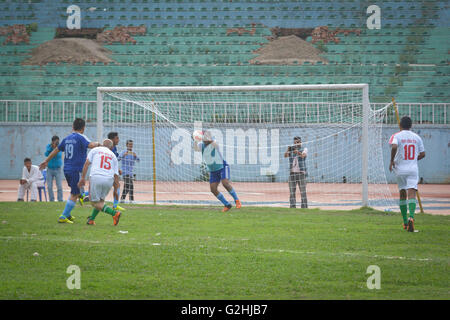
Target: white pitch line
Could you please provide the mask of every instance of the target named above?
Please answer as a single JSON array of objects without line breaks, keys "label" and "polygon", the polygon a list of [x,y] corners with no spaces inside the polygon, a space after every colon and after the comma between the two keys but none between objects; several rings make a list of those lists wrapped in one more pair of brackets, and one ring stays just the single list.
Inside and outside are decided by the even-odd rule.
[{"label": "white pitch line", "polygon": [[[43,241],[64,242],[81,242],[97,244],[103,243],[100,241],[96,240],[76,239],[47,239],[41,238],[34,236],[0,236],[0,240],[38,240]],[[112,242],[104,242],[105,243],[114,243]]]},{"label": "white pitch line", "polygon": [[[340,253],[318,252],[305,251],[301,251],[286,249],[269,249],[255,248],[254,251],[267,252],[290,253],[296,254],[319,255],[343,256],[367,257],[368,258],[379,258],[392,260],[395,259],[401,260],[420,261],[432,261],[432,258],[414,258],[394,256],[374,255],[369,255],[358,253],[344,252]],[[224,247],[216,247],[222,249],[227,250],[230,248]]]},{"label": "white pitch line", "polygon": [[266,252],[278,252],[282,253],[283,252],[299,254],[312,254],[310,255],[319,254],[323,254],[335,256],[340,256],[340,255],[360,257],[377,258],[388,259],[392,260],[393,259],[403,260],[418,261],[432,261],[432,259],[430,258],[413,258],[397,256],[374,255],[369,255],[365,254],[348,252],[336,253],[313,252],[305,252],[293,250],[277,249],[262,249],[258,248],[255,250]]},{"label": "white pitch line", "polygon": [[[349,252],[336,252],[338,253],[326,252],[302,251],[287,249],[279,249],[247,248],[249,250],[274,253],[274,252],[283,253],[314,255],[344,256],[364,257],[369,258],[378,258],[392,260],[424,261],[434,261],[430,258],[414,258],[398,256],[375,255],[371,255],[359,253]],[[34,236],[0,236],[0,240],[38,240],[42,241],[65,242],[80,242],[98,244],[106,244],[119,243],[122,245],[137,245],[135,244],[146,245],[144,244],[155,245],[149,241],[150,242],[137,242],[127,243],[110,241],[106,242],[97,241],[81,239],[45,239]],[[206,247],[212,248],[210,247],[226,250],[234,248],[207,245]],[[169,244],[166,243],[158,245],[171,246],[175,246],[180,247],[179,244]],[[247,239],[236,239],[239,240],[249,240]],[[220,239],[223,240],[230,240],[228,239]]]}]

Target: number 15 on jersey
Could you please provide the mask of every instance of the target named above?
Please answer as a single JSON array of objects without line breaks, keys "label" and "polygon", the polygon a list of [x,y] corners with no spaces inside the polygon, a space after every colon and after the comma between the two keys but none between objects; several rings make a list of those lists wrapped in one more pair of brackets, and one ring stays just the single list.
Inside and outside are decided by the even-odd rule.
[{"label": "number 15 on jersey", "polygon": [[111,168],[111,163],[112,157],[107,155],[102,155],[101,158],[100,168],[107,170],[110,170]]}]

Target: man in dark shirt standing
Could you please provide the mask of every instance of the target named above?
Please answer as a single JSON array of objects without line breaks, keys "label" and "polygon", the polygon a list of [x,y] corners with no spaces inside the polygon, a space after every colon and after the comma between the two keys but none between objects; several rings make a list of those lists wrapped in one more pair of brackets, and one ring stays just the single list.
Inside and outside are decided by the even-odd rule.
[{"label": "man in dark shirt standing", "polygon": [[296,189],[297,183],[300,189],[301,199],[301,208],[308,208],[307,202],[306,189],[306,183],[307,171],[306,166],[307,148],[302,148],[302,142],[300,137],[296,136],[294,139],[294,146],[289,146],[287,150],[284,155],[285,158],[289,158],[289,166],[290,170],[289,179],[290,201],[290,208],[296,208]]}]

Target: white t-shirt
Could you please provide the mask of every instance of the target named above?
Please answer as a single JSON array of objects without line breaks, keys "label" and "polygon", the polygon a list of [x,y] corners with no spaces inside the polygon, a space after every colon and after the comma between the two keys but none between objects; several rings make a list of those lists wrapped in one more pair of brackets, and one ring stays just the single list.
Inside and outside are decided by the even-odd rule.
[{"label": "white t-shirt", "polygon": [[418,169],[417,160],[419,153],[425,151],[424,147],[423,142],[419,135],[409,130],[403,130],[392,135],[389,141],[389,144],[395,144],[398,146],[394,161],[395,164],[394,171],[397,174],[418,174]]},{"label": "white t-shirt", "polygon": [[43,182],[44,180],[44,178],[38,166],[34,165],[31,165],[30,172],[24,165],[22,173],[22,179],[27,180],[27,183]]},{"label": "white t-shirt", "polygon": [[[300,169],[297,156],[295,158],[294,156],[291,172],[295,173],[299,173],[301,172]],[[307,156],[308,150],[309,149],[305,148],[304,149],[302,153],[306,156]]]},{"label": "white t-shirt", "polygon": [[93,175],[114,178],[114,174],[119,175],[118,167],[118,161],[116,157],[113,152],[109,149],[105,147],[98,147],[91,150],[87,157],[91,164],[90,177],[95,176]]}]

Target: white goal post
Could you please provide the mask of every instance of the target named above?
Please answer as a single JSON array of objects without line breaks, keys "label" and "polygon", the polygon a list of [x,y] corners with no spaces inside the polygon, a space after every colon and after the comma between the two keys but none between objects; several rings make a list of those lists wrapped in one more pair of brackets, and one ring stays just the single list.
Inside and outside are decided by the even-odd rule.
[{"label": "white goal post", "polygon": [[[246,122],[246,128],[250,128],[249,123],[267,124],[267,128],[272,128],[277,124],[282,128],[289,122],[289,130],[311,126],[316,126],[316,131],[322,132],[315,139],[304,142],[313,145],[315,140],[320,141],[325,137],[338,135],[341,131],[353,128],[356,135],[360,136],[360,169],[355,163],[353,169],[360,174],[361,202],[362,206],[369,206],[369,169],[374,166],[369,164],[369,126],[378,122],[373,119],[375,111],[370,108],[368,84],[320,84],[316,85],[265,85],[243,86],[187,86],[165,87],[97,87],[97,138],[100,142],[104,137],[105,127],[118,128],[123,121],[124,111],[128,117],[126,121],[139,123],[135,126],[136,139],[143,139],[141,131],[136,127],[143,127],[156,117],[160,121],[167,123],[174,129],[191,121],[202,121],[216,124],[212,127],[220,127],[224,130],[232,123]],[[333,165],[327,162],[322,178],[331,175]],[[329,147],[336,159],[342,158],[339,150],[335,150],[335,146],[330,143]],[[387,184],[384,173],[375,183]],[[319,182],[319,174],[309,178],[313,182]],[[270,123],[266,115],[270,102]],[[341,113],[341,123],[337,119],[338,107]],[[135,114],[143,111],[144,116],[140,115],[138,121]],[[207,114],[211,114],[210,120],[203,119]],[[336,177],[326,182],[338,182]],[[377,169],[382,169],[383,164],[379,162]],[[130,105],[143,110],[130,109]],[[219,114],[216,108],[226,111]],[[257,116],[255,110],[259,110],[259,120]],[[344,122],[351,116],[351,122]],[[273,112],[273,107],[281,111]],[[122,111],[118,111],[120,102]],[[308,131],[309,136],[315,135]],[[114,121],[111,113],[116,117]],[[228,111],[233,110],[233,115]],[[155,136],[148,131],[150,136]],[[229,121],[227,117],[233,117]],[[294,111],[288,109],[292,107]],[[273,120],[276,116],[278,120]]]}]

